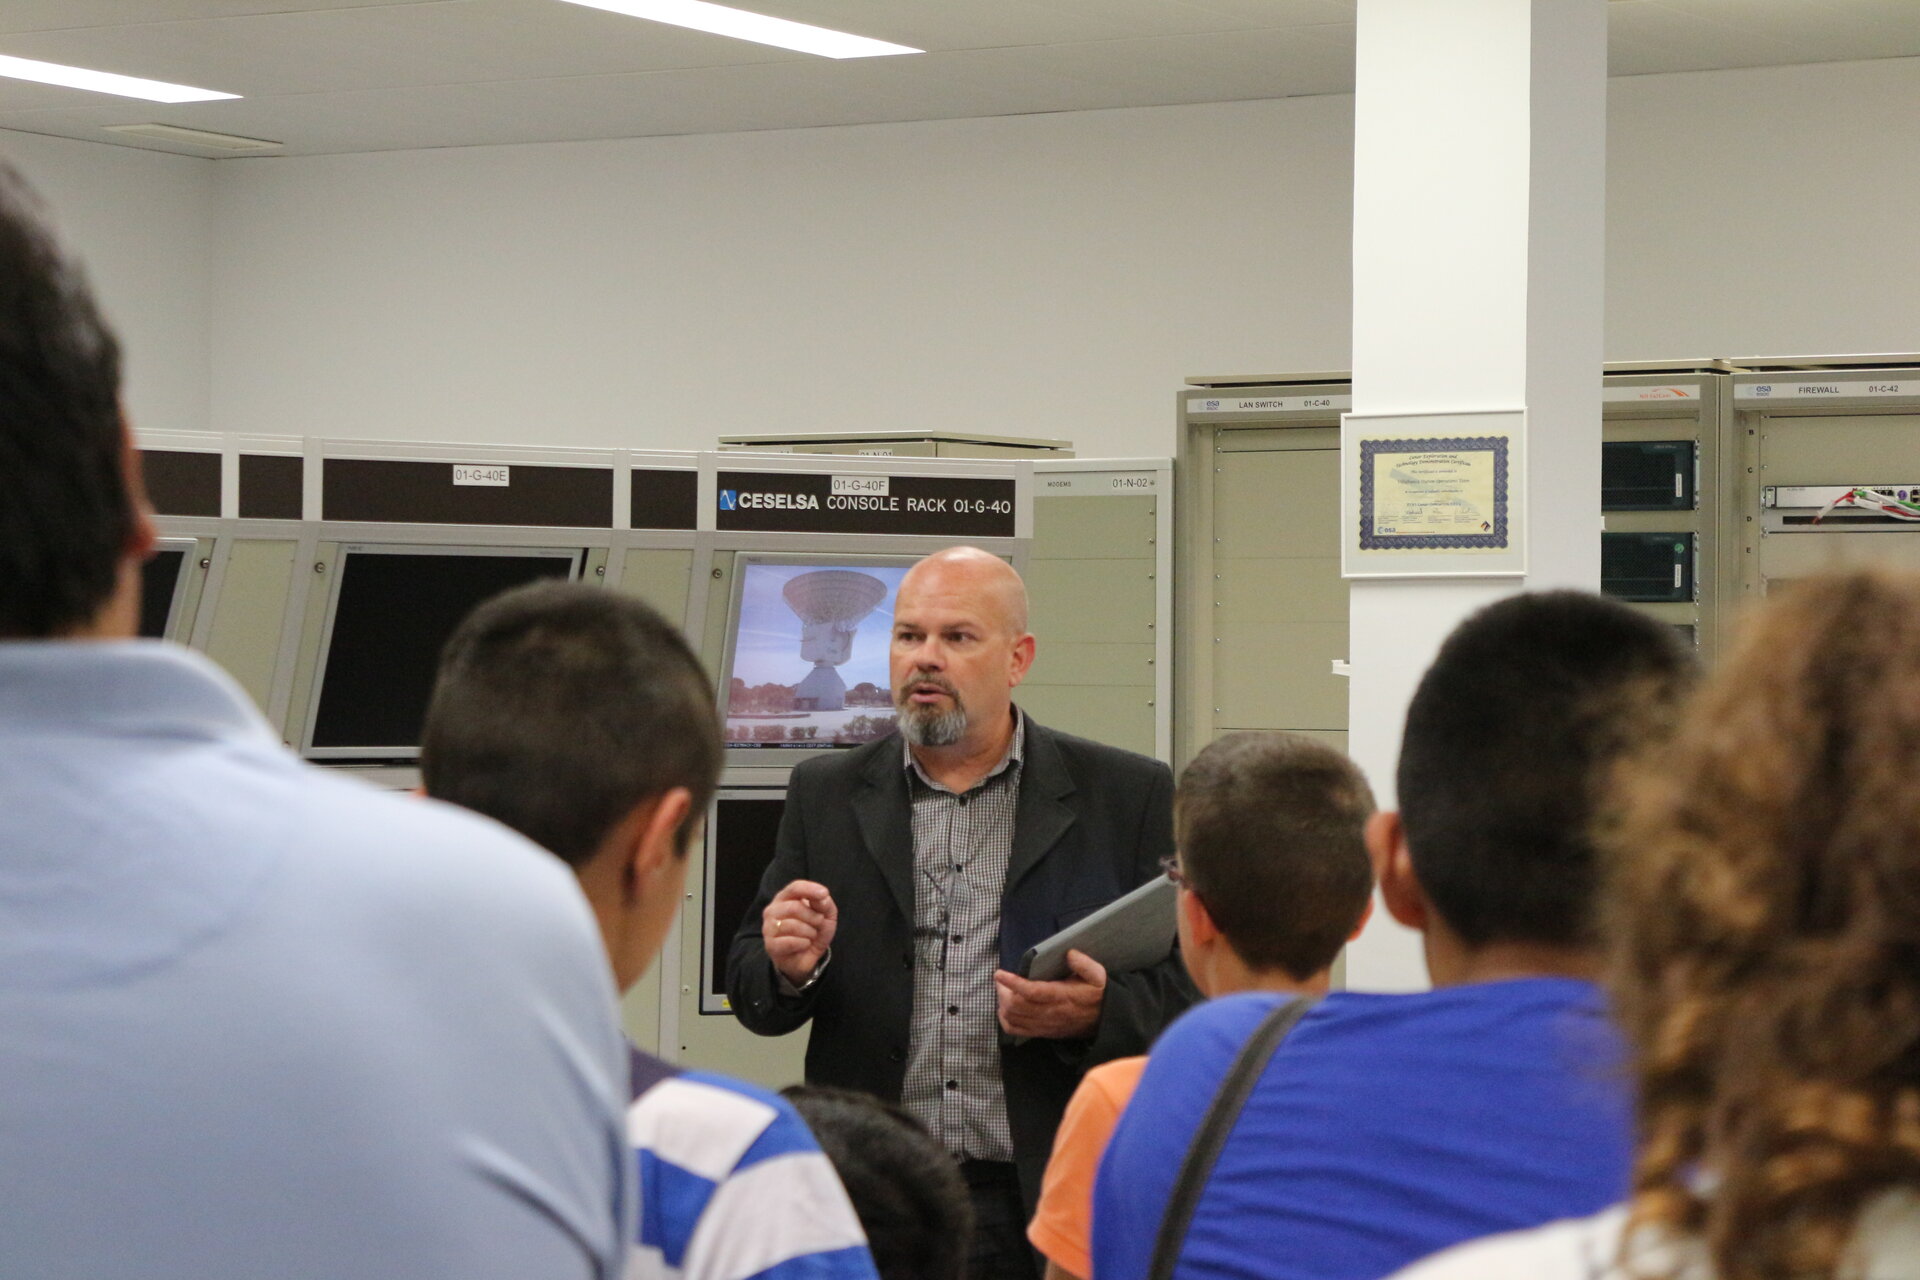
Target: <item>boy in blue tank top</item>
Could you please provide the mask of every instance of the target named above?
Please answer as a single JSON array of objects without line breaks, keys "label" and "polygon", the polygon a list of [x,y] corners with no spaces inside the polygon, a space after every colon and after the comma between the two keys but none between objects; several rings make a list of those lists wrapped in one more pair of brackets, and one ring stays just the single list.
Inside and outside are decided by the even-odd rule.
[{"label": "boy in blue tank top", "polygon": [[[1397,778],[1400,811],[1375,815],[1367,833],[1385,905],[1398,921],[1422,932],[1433,991],[1395,995],[1335,992],[1306,1015],[1267,1064],[1206,1181],[1174,1270],[1178,1280],[1374,1280],[1434,1251],[1472,1237],[1595,1212],[1621,1198],[1627,1187],[1631,1117],[1620,1046],[1593,978],[1594,826],[1608,768],[1624,749],[1661,730],[1692,666],[1668,628],[1593,595],[1559,592],[1511,597],[1467,619],[1445,644],[1410,705]],[[1198,1006],[1163,1034],[1106,1154],[1095,1190],[1094,1275],[1099,1280],[1145,1277],[1165,1207],[1187,1148],[1235,1055],[1280,997],[1248,993]],[[1185,891],[1205,896],[1209,886],[1194,879]]]}]

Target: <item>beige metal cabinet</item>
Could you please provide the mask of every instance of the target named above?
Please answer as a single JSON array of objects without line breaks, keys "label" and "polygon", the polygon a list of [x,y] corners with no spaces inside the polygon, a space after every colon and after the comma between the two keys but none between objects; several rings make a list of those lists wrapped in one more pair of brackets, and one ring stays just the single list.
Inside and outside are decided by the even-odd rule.
[{"label": "beige metal cabinet", "polygon": [[[1333,666],[1348,655],[1348,592],[1339,563],[1339,426],[1352,401],[1345,373],[1194,380],[1179,396],[1180,423],[1176,757],[1183,761],[1217,735],[1235,730],[1274,729],[1306,733],[1344,748],[1348,724],[1346,683]],[[1719,643],[1721,602],[1740,593],[1741,462],[1732,427],[1731,373],[1722,361],[1690,361],[1610,366],[1602,384],[1603,494],[1553,499],[1589,504],[1602,545],[1603,589],[1682,632],[1708,656]]]},{"label": "beige metal cabinet", "polygon": [[1840,509],[1816,523],[1821,507],[1846,488],[1867,485],[1912,497],[1920,486],[1920,355],[1740,360],[1751,371],[1734,378],[1735,416],[1743,453],[1742,588],[1755,598],[1813,573],[1873,566],[1920,571],[1920,525],[1857,509]]},{"label": "beige metal cabinet", "polygon": [[1177,758],[1183,762],[1220,733],[1253,729],[1288,729],[1346,748],[1347,690],[1331,664],[1348,656],[1348,593],[1339,569],[1339,415],[1351,405],[1348,385],[1332,375],[1308,375],[1308,382],[1195,380],[1200,389],[1180,393],[1182,455],[1177,465],[1180,566],[1176,587]]}]

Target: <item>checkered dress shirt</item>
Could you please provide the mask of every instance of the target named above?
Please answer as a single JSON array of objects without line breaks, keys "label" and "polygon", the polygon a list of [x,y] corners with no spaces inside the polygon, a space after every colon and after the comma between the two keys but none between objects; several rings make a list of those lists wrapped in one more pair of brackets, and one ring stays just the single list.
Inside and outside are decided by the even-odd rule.
[{"label": "checkered dress shirt", "polygon": [[906,749],[914,862],[915,953],[913,1006],[902,1105],[958,1158],[1011,1162],[1013,1151],[1000,1066],[1000,1034],[993,974],[1000,964],[1000,910],[1013,837],[1024,750],[1024,717],[1016,711],[1015,731],[1006,756],[978,785],[961,795],[931,780]]}]

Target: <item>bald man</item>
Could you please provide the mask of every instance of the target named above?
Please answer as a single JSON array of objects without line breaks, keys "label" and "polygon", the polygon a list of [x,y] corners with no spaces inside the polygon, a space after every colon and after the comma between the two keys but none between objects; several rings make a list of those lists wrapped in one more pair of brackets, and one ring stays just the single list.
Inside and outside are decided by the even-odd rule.
[{"label": "bald man", "polygon": [[1035,660],[1024,585],[1004,560],[964,546],[928,556],[907,573],[897,593],[889,664],[898,729],[875,743],[801,764],[792,775],[775,858],[730,948],[727,985],[736,1016],[757,1034],[784,1035],[813,1020],[807,1081],[862,1090],[904,1105],[962,1164],[977,1216],[970,1275],[1028,1279],[1037,1273],[1024,1231],[1060,1116],[1082,1073],[1099,1062],[1142,1052],[1160,1029],[1197,997],[1176,958],[1148,970],[1113,974],[1076,952],[1066,981],[1029,982],[1014,972],[1025,949],[1158,874],[1171,849],[1171,774],[1159,761],[1046,729],[1016,708],[1012,696]]}]

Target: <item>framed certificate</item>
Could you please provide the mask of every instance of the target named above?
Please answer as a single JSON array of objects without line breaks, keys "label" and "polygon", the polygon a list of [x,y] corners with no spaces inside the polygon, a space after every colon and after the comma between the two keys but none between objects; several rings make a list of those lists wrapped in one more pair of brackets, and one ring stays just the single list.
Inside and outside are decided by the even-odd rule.
[{"label": "framed certificate", "polygon": [[1516,576],[1525,573],[1524,410],[1383,416],[1344,415],[1342,461],[1343,574],[1347,577]]}]

